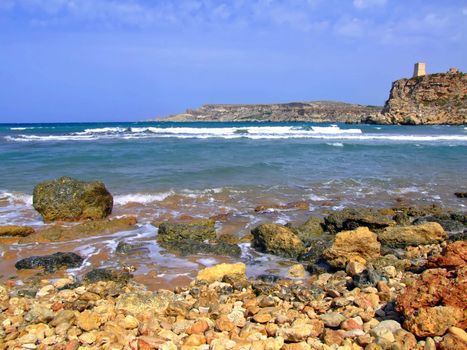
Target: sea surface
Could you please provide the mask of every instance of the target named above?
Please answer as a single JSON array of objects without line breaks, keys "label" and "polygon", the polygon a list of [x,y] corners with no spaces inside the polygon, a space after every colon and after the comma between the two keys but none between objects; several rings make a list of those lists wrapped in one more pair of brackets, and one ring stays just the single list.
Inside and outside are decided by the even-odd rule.
[{"label": "sea surface", "polygon": [[[79,274],[93,266],[119,266],[131,263],[136,269],[137,277],[153,286],[182,283],[192,277],[200,267],[231,259],[224,257],[202,256],[180,257],[166,252],[155,243],[157,229],[150,223],[187,217],[209,217],[220,214],[225,218],[217,223],[218,233],[243,236],[260,222],[303,222],[310,215],[324,216],[328,211],[351,207],[378,207],[419,204],[439,204],[454,210],[465,211],[466,200],[453,196],[454,191],[467,191],[467,128],[463,126],[393,126],[293,123],[134,123],[6,124],[0,124],[0,224],[27,224],[39,229],[45,225],[32,207],[32,190],[38,182],[66,175],[87,180],[102,180],[114,197],[114,216],[137,215],[138,229],[83,241],[49,244],[0,246],[2,278],[14,277],[16,272],[12,266],[16,259],[34,254],[64,250],[75,251],[86,257],[85,268],[72,272]],[[249,274],[281,272],[288,263],[264,254],[258,254],[244,243],[242,259],[249,265]],[[115,256],[114,249],[120,240],[143,242],[148,248],[146,253],[132,258]],[[308,209],[271,209],[260,212],[253,210],[259,205],[271,206],[284,205],[298,201],[306,201]]]}]

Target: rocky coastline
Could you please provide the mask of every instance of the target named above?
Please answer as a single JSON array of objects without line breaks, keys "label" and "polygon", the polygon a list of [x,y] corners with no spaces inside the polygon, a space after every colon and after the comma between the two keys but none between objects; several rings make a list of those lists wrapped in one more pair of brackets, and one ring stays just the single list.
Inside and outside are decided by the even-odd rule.
[{"label": "rocky coastline", "polygon": [[392,125],[431,125],[435,124],[458,125],[463,125],[467,123],[467,76],[453,67],[446,73],[439,73],[397,80],[393,82],[388,99],[383,107],[362,105],[329,101],[300,102],[277,104],[206,104],[197,109],[189,109],[184,113],[169,116],[155,121],[180,122],[244,122],[249,121],[262,122],[307,122],[322,123],[326,122],[355,124],[362,123]]},{"label": "rocky coastline", "polygon": [[[430,206],[379,208],[349,208],[331,212],[323,217],[310,216],[306,222],[285,224],[265,223],[256,226],[247,236],[217,235],[215,223],[222,217],[154,222],[159,231],[154,238],[163,249],[181,254],[214,254],[231,256],[237,262],[219,264],[199,270],[195,279],[187,286],[150,291],[143,285],[134,281],[131,267],[105,268],[97,266],[82,276],[72,272],[83,263],[83,256],[70,251],[55,251],[48,255],[26,257],[16,262],[16,269],[31,271],[30,276],[22,280],[8,279],[0,284],[0,349],[214,349],[355,350],[406,349],[429,350],[467,349],[467,241],[467,215],[461,212],[453,212],[435,205]],[[101,182],[83,182],[68,177],[38,184],[34,193],[34,205],[49,226],[37,231],[29,227],[8,225],[0,227],[0,245],[20,242],[54,243],[113,233],[133,227],[137,221],[136,217],[111,218],[112,196]],[[250,276],[248,263],[241,259],[240,242],[249,242],[256,251],[288,258],[291,262],[287,277],[273,274]],[[144,254],[144,247],[122,241],[116,246],[116,254]],[[301,208],[301,203],[290,203],[287,208]],[[62,270],[63,276],[57,278],[51,273]],[[77,222],[72,225],[63,225],[64,220]],[[263,206],[257,206],[256,211],[268,210]]]}]

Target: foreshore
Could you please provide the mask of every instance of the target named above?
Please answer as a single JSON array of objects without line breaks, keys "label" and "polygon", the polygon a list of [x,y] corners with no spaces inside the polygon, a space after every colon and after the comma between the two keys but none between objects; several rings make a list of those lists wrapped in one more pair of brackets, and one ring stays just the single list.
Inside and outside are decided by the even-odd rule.
[{"label": "foreshore", "polygon": [[[54,225],[31,233],[26,227],[9,228],[10,237],[2,237],[2,245],[19,243],[23,247],[38,242],[53,247],[49,253],[59,250],[65,254],[50,256],[45,249],[42,258],[28,258],[15,262],[20,278],[11,279],[3,275],[0,290],[0,349],[343,349],[467,349],[465,328],[467,324],[467,245],[465,240],[466,220],[465,213],[451,211],[435,205],[407,207],[344,209],[330,212],[323,217],[310,216],[304,223],[283,225],[263,222],[243,237],[216,233],[216,223],[225,219],[222,215],[203,220],[187,217],[174,221],[153,222],[156,229],[150,239],[175,256],[195,257],[225,256],[225,263],[198,270],[196,277],[184,276],[169,283],[153,283],[150,289],[146,283],[152,276],[133,278],[133,266],[127,265],[101,269],[99,260],[111,258],[100,255],[92,259],[84,276],[75,272],[87,256],[67,252],[68,243],[76,239],[112,241],[114,233],[134,227],[139,218],[130,216],[86,221],[72,225]],[[268,260],[250,260],[241,253],[245,244],[261,255],[282,258],[274,263],[287,273],[256,274],[258,264],[269,264]],[[114,248],[124,256],[144,256],[148,252],[140,245],[122,241]],[[307,209],[306,203],[295,202],[287,205],[258,206],[255,211]],[[12,257],[2,255],[3,263]]]}]

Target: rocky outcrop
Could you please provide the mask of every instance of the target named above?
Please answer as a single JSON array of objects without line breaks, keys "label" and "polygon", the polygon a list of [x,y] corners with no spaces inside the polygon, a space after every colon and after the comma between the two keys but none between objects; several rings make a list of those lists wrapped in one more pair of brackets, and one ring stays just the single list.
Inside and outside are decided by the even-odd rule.
[{"label": "rocky outcrop", "polygon": [[277,121],[328,122],[359,123],[367,119],[372,115],[377,114],[381,111],[381,107],[373,106],[368,106],[338,102],[326,101],[315,101],[311,102],[298,102],[278,104],[207,104],[197,109],[188,109],[186,113],[169,116],[163,121],[217,121],[221,122],[230,121]]},{"label": "rocky outcrop", "polygon": [[381,246],[377,239],[377,235],[365,227],[360,227],[352,231],[344,231],[337,234],[331,247],[324,251],[323,256],[330,265],[337,268],[345,268],[347,263],[351,261],[357,261],[365,264],[367,260],[378,257],[380,254],[380,250]]},{"label": "rocky outcrop", "polygon": [[290,257],[295,258],[304,252],[305,248],[303,243],[294,232],[285,226],[274,224],[262,224],[251,231],[253,237],[252,246],[260,251],[286,257]]},{"label": "rocky outcrop", "polygon": [[333,212],[325,218],[324,228],[331,233],[336,233],[343,230],[352,230],[361,227],[367,227],[372,230],[376,230],[395,225],[395,223],[392,219],[373,208],[347,208],[340,211]]},{"label": "rocky outcrop", "polygon": [[74,179],[70,177],[62,177],[54,180],[43,182],[35,186],[33,194],[33,206],[42,216],[45,222],[60,221],[76,221],[88,219],[101,219],[107,217],[111,213],[113,205],[113,197],[108,191],[103,183],[98,181],[87,182]]},{"label": "rocky outcrop", "polygon": [[460,72],[455,69],[451,69],[448,73],[441,73],[433,74],[407,79],[401,79],[394,82],[391,89],[390,95],[383,109],[382,114],[376,122],[391,124],[407,124],[411,125],[426,124],[445,124],[458,125],[467,123],[467,77],[464,73]]}]

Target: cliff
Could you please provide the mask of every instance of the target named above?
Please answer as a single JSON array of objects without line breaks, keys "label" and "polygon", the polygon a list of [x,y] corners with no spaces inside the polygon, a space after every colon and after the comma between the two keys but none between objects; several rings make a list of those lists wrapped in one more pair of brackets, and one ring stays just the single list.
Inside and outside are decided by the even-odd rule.
[{"label": "cliff", "polygon": [[467,123],[467,75],[454,68],[445,73],[432,74],[408,79],[401,79],[393,82],[389,98],[386,102],[381,116],[371,118],[373,122],[377,122],[385,124],[407,124],[411,125],[426,124],[445,124],[458,125]]},{"label": "cliff", "polygon": [[357,105],[338,102],[320,101],[313,102],[300,102],[277,104],[207,104],[197,109],[189,109],[183,114],[172,115],[164,119],[166,121],[217,121],[221,122],[228,121],[273,121],[277,122],[286,121],[328,122],[360,123],[371,115],[377,114],[381,111],[381,107]]}]

